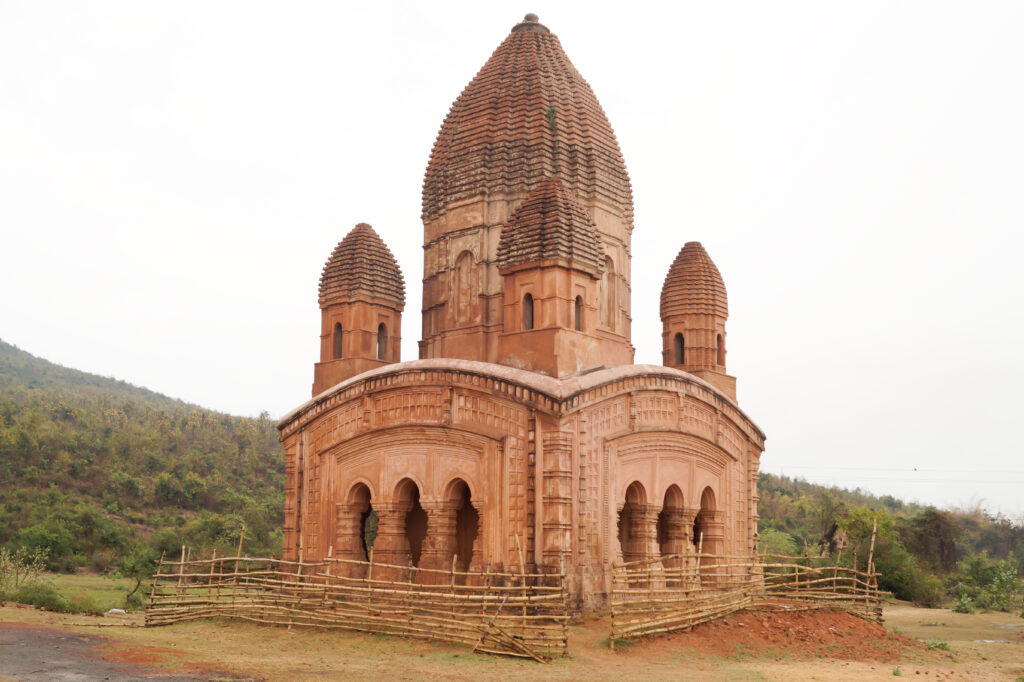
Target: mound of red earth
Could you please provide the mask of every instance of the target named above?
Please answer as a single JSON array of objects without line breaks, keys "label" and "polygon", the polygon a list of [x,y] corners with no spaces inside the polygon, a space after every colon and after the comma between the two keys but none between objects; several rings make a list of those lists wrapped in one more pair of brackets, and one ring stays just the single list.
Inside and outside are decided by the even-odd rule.
[{"label": "mound of red earth", "polygon": [[923,644],[907,637],[888,631],[881,626],[841,611],[774,611],[746,611],[734,614],[727,618],[695,626],[692,630],[672,633],[659,637],[638,641],[637,646],[646,649],[692,649],[697,654],[723,657],[824,658],[865,661],[870,660],[889,662],[898,660],[907,648],[923,648]]}]

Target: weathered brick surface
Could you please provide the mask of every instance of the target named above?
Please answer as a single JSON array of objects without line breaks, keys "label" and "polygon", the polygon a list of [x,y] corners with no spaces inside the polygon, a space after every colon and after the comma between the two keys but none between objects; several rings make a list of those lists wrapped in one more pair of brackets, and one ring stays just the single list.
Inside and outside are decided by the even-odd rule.
[{"label": "weathered brick surface", "polygon": [[[496,567],[568,571],[570,592],[580,609],[601,607],[614,561],[647,557],[658,561],[702,541],[707,550],[748,554],[756,544],[756,479],[765,436],[735,403],[735,379],[725,374],[726,289],[720,273],[699,243],[687,242],[667,275],[661,301],[664,366],[634,365],[630,333],[630,238],[633,210],[630,183],[614,135],[596,99],[548,30],[530,14],[507,38],[454,104],[434,145],[423,188],[424,296],[421,360],[402,362],[399,353],[404,286],[400,269],[386,246],[367,224],[360,224],[341,241],[325,267],[320,287],[321,357],[315,368],[314,397],[279,422],[286,453],[285,559],[365,558],[364,514],[379,512],[377,560],[424,566]],[[685,337],[682,363],[673,355],[676,336]]]}]

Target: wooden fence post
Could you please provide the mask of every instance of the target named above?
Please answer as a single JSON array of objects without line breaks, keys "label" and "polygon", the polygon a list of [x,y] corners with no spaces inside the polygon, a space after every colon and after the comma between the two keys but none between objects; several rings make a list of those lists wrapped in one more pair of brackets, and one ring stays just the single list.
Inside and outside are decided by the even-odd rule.
[{"label": "wooden fence post", "polygon": [[524,634],[526,630],[527,618],[527,593],[525,567],[523,552],[517,532],[514,536],[517,550],[520,568],[523,601],[522,610],[522,619]]}]

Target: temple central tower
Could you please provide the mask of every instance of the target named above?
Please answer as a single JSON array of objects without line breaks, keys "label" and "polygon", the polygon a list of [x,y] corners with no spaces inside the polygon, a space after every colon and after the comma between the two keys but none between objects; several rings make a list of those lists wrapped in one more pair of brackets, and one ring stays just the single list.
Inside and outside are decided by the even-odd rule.
[{"label": "temple central tower", "polygon": [[[431,154],[423,184],[422,217],[424,224],[423,335],[420,345],[420,358],[458,358],[514,365],[549,373],[553,371],[517,356],[514,340],[501,337],[521,330],[505,329],[509,306],[519,306],[522,301],[506,301],[506,280],[499,268],[499,245],[502,233],[518,207],[546,178],[557,177],[563,190],[584,209],[595,227],[602,250],[592,302],[593,329],[588,329],[588,366],[632,364],[634,351],[630,341],[630,238],[633,226],[633,204],[629,177],[615,135],[593,92],[564,53],[558,39],[530,13],[512,31],[454,103],[441,128]],[[545,298],[549,310],[537,316],[538,324],[553,324],[572,317],[559,309],[573,305],[574,293]],[[547,271],[538,262],[537,287]],[[522,263],[517,274],[516,285],[525,280]],[[536,347],[522,352],[536,358]]]}]

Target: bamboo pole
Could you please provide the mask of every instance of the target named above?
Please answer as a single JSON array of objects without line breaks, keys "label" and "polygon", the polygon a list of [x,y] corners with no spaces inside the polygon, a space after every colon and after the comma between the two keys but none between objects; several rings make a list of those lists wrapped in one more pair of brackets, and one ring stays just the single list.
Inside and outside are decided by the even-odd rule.
[{"label": "bamboo pole", "polygon": [[507,599],[507,595],[505,595],[494,614],[488,623],[472,651],[475,653],[487,636],[488,632],[500,613]]},{"label": "bamboo pole", "polygon": [[455,569],[458,557],[457,553],[453,553],[451,565],[450,587],[451,597],[451,613],[453,620],[455,617]]},{"label": "bamboo pole", "polygon": [[870,544],[867,567],[867,571],[869,575],[868,580],[868,585],[865,591],[865,606],[868,607],[870,603],[871,593],[871,581],[873,580],[872,576],[874,575],[874,566],[873,562],[875,542],[877,533],[877,516],[873,520],[873,526]]},{"label": "bamboo pole", "polygon": [[527,594],[525,566],[522,547],[519,539],[518,532],[514,536],[519,560],[522,586],[522,594],[524,601],[522,608],[523,624],[524,630],[526,626],[527,606],[525,602]]}]

